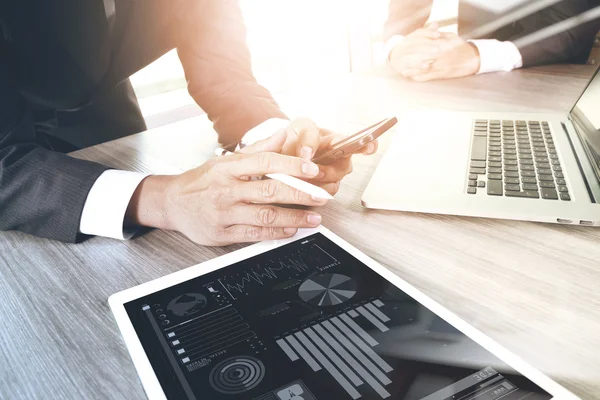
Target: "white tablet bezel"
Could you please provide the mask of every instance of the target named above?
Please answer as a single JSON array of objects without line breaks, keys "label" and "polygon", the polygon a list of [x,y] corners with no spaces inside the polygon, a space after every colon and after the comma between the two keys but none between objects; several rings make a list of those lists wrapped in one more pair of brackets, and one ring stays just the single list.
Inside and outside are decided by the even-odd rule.
[{"label": "white tablet bezel", "polygon": [[482,333],[393,273],[324,227],[313,229],[300,230],[297,235],[289,239],[259,243],[182,270],[112,295],[109,299],[109,304],[130,354],[145,391],[150,400],[167,400],[165,395],[125,309],[124,304],[155,292],[228,266],[316,233],[321,233],[356,258],[393,284],[477,343],[552,395],[554,400],[579,400],[577,396],[561,386]]}]

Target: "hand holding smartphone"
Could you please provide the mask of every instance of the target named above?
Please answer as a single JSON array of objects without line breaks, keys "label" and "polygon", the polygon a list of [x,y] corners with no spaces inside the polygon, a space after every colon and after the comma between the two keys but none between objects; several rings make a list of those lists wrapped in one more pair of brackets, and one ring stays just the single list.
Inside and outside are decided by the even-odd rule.
[{"label": "hand holding smartphone", "polygon": [[329,164],[341,158],[354,154],[369,143],[375,140],[397,123],[396,117],[391,117],[378,122],[350,136],[332,144],[331,148],[320,154],[318,152],[312,160],[314,163],[324,165]]}]

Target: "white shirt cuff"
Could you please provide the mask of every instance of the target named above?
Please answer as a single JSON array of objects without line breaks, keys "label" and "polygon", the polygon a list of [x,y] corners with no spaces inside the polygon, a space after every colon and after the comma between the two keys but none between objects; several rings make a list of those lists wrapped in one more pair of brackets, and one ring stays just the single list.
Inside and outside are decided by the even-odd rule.
[{"label": "white shirt cuff", "polygon": [[261,140],[267,139],[280,129],[286,128],[290,124],[289,120],[278,118],[272,118],[268,120],[253,128],[245,134],[240,143],[240,147],[242,147],[253,144]]},{"label": "white shirt cuff", "polygon": [[478,74],[502,71],[510,71],[517,68],[521,68],[523,64],[522,56],[519,50],[512,42],[506,41],[502,42],[495,39],[485,39],[481,40],[471,40],[470,42],[476,46],[480,55],[480,68]]},{"label": "white shirt cuff", "polygon": [[391,37],[385,42],[383,49],[382,54],[385,59],[385,63],[390,61],[390,56],[393,50],[396,46],[397,45],[403,41],[405,37],[401,35],[395,35]]},{"label": "white shirt cuff", "polygon": [[131,238],[137,229],[124,229],[124,221],[126,212],[133,194],[143,179],[149,175],[134,172],[115,170],[107,170],[101,174],[92,187],[85,202],[80,223],[80,232],[87,235],[101,236],[123,240]]}]

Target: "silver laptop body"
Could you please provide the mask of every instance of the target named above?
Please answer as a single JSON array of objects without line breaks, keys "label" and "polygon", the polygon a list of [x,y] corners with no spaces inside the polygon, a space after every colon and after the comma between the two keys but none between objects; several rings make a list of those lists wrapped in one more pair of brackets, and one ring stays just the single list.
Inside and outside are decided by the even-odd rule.
[{"label": "silver laptop body", "polygon": [[401,119],[394,138],[362,197],[363,205],[368,208],[545,222],[596,226],[600,226],[600,76],[597,71],[587,88],[568,114],[518,113],[476,113],[425,111],[408,113]]}]

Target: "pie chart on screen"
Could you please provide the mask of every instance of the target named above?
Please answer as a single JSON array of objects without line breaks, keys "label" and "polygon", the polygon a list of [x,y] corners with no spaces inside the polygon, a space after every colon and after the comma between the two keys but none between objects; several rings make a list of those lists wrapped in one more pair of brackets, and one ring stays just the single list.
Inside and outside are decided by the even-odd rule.
[{"label": "pie chart on screen", "polygon": [[305,280],[301,285],[298,290],[299,297],[306,302],[316,306],[334,306],[342,304],[351,299],[356,293],[357,286],[355,281],[346,275],[331,273],[314,276]]}]

